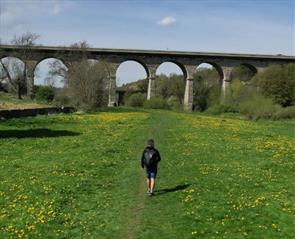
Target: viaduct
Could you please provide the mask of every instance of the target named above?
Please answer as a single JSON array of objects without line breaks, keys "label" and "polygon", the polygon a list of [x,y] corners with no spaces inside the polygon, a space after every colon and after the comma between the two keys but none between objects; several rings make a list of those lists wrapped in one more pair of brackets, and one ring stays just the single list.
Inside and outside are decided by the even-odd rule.
[{"label": "viaduct", "polygon": [[108,62],[109,74],[109,106],[114,106],[116,103],[116,71],[121,63],[131,60],[137,62],[143,66],[146,72],[148,83],[147,100],[155,96],[155,88],[156,70],[163,62],[171,62],[179,66],[183,73],[186,82],[185,86],[184,101],[184,106],[186,110],[191,110],[193,106],[193,76],[196,72],[197,66],[203,63],[211,64],[219,73],[221,85],[221,94],[223,101],[229,93],[231,81],[231,74],[232,70],[235,66],[242,65],[247,67],[255,73],[263,71],[267,67],[274,64],[284,64],[295,63],[295,56],[275,55],[242,54],[222,53],[200,52],[167,51],[153,50],[117,49],[91,48],[83,49],[67,47],[60,47],[38,46],[31,47],[27,50],[26,59],[22,59],[24,47],[9,45],[0,45],[0,59],[7,57],[17,57],[25,63],[27,70],[27,88],[28,94],[31,94],[34,83],[34,72],[38,63],[45,59],[52,58],[56,58],[60,60],[67,66],[67,62],[78,61],[85,55],[88,59],[103,60]]}]

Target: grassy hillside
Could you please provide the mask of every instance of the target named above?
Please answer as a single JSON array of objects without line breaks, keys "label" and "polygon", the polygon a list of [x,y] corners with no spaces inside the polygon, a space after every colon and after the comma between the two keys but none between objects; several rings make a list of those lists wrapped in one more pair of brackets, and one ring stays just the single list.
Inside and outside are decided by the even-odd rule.
[{"label": "grassy hillside", "polygon": [[[293,238],[295,234],[295,178],[294,173],[295,161],[295,122],[255,122],[161,111],[127,111],[105,112],[95,114],[39,116],[35,118],[17,119],[0,122],[0,238],[139,238],[143,239],[156,238]],[[139,160],[146,138],[154,138],[163,159],[159,168],[156,196],[149,199],[145,193],[144,174],[139,165]]]}]

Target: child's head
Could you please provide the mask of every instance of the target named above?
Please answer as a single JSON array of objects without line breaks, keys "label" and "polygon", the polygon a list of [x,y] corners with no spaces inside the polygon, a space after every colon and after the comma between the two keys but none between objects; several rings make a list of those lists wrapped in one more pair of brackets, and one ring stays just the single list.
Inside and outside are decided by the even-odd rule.
[{"label": "child's head", "polygon": [[153,139],[149,139],[147,142],[147,145],[153,147],[154,147],[154,140]]}]

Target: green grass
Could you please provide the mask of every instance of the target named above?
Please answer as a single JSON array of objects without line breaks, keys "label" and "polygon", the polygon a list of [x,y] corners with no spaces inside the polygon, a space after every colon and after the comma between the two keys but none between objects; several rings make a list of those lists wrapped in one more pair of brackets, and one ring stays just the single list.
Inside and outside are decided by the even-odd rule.
[{"label": "green grass", "polygon": [[[159,238],[294,238],[295,232],[295,121],[280,122],[262,121],[257,122],[156,110],[145,111],[141,110],[120,109],[120,110],[81,115],[59,115],[1,121],[0,129],[0,238],[138,238],[142,239]],[[146,138],[154,138],[163,159],[159,166],[156,197],[149,198],[145,195],[144,174],[139,165],[139,160]]]},{"label": "green grass", "polygon": [[0,92],[0,110],[15,109],[34,108],[47,107],[51,106],[43,102],[37,102],[34,100],[30,99],[30,97],[26,96],[24,96],[21,100],[16,98],[18,97],[14,94],[7,93],[3,92]]}]

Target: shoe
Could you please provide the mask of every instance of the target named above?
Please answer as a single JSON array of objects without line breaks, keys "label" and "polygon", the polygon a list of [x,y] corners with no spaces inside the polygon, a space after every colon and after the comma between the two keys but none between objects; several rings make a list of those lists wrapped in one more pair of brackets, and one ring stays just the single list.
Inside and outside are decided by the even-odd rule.
[{"label": "shoe", "polygon": [[150,197],[155,195],[154,192],[150,192],[149,195]]},{"label": "shoe", "polygon": [[150,194],[150,190],[148,188],[147,193],[148,194]]}]

